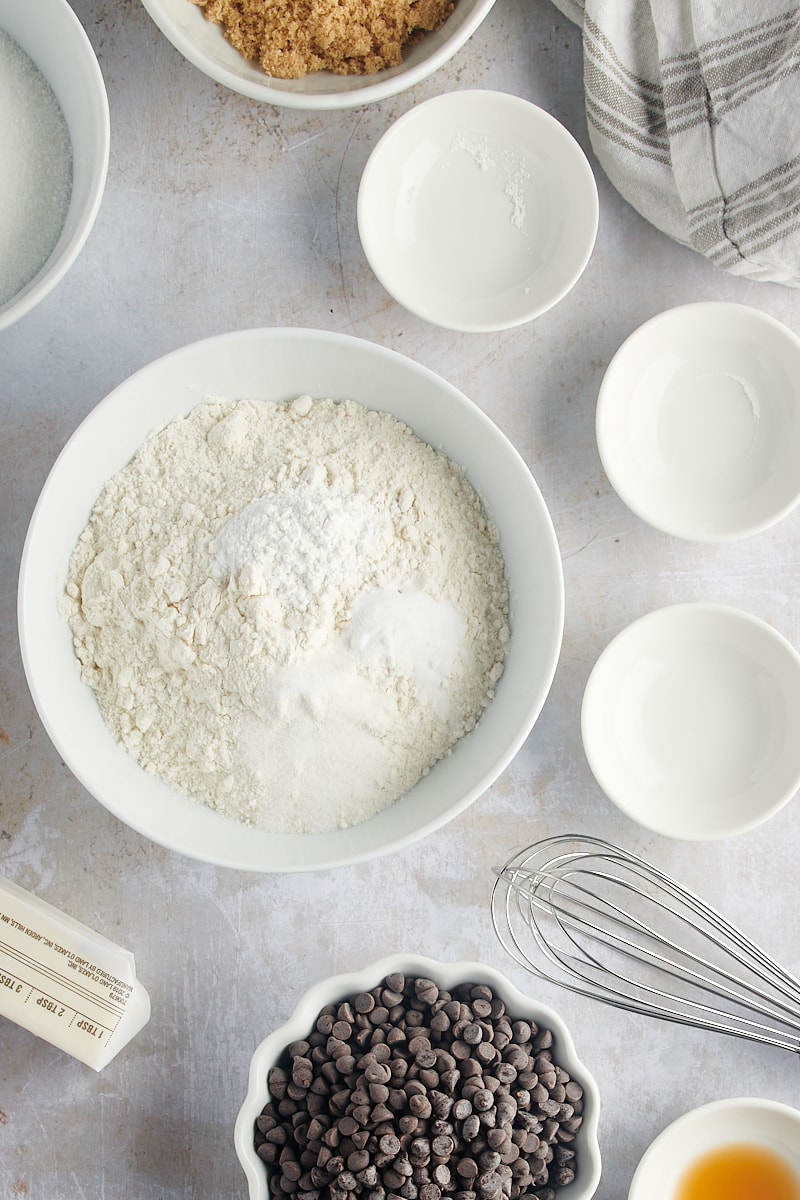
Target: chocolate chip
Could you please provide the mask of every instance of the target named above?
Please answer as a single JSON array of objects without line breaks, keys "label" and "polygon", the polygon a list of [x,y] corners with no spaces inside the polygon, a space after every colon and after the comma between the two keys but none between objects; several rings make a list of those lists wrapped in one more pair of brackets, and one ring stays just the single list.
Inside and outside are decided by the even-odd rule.
[{"label": "chocolate chip", "polygon": [[409,1108],[413,1115],[424,1120],[430,1117],[432,1113],[432,1106],[426,1095],[412,1095],[409,1099]]},{"label": "chocolate chip", "polygon": [[417,998],[427,1004],[431,1004],[435,1003],[439,996],[439,990],[436,984],[432,980],[424,978],[419,978],[414,981],[414,988]]},{"label": "chocolate chip", "polygon": [[471,1141],[478,1136],[481,1127],[480,1118],[476,1113],[472,1113],[464,1121],[462,1125],[462,1135],[465,1140]]}]

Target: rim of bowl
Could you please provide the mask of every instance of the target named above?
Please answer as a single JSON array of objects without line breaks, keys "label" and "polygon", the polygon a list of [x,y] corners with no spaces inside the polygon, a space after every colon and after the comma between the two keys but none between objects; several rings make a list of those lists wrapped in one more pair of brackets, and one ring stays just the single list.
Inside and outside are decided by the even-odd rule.
[{"label": "rim of bowl", "polygon": [[[563,570],[552,518],[530,469],[507,437],[475,402],[437,373],[397,351],[352,335],[297,327],[238,330],[213,336],[178,348],[140,368],[105,396],[77,427],[59,453],[40,492],[31,517],[23,547],[18,584],[17,620],[24,671],[39,718],[71,772],[93,797],[127,826],[159,845],[187,857],[235,869],[268,873],[288,873],[323,870],[377,858],[412,844],[450,822],[472,804],[496,781],[518,752],[539,717],[552,685],[561,652],[565,604]],[[365,844],[358,851],[344,854],[338,848],[338,830],[331,834],[284,835],[312,839],[316,858],[287,866],[282,861],[265,865],[251,860],[240,852],[216,850],[212,855],[198,845],[184,846],[176,836],[152,828],[152,818],[140,818],[127,803],[120,803],[114,786],[100,789],[87,772],[84,754],[78,755],[56,719],[58,708],[42,690],[39,680],[50,672],[35,628],[37,619],[29,620],[26,597],[47,579],[57,586],[59,581],[51,562],[38,548],[41,527],[52,507],[51,493],[68,485],[72,450],[86,435],[86,430],[113,416],[119,393],[125,392],[138,380],[204,348],[216,356],[220,348],[286,340],[296,343],[323,342],[328,348],[366,353],[374,360],[399,362],[415,376],[431,380],[485,429],[487,434],[520,466],[520,474],[543,519],[540,532],[548,547],[553,589],[548,602],[552,631],[540,680],[526,700],[524,715],[517,723],[517,731],[501,755],[494,757],[488,769],[448,808],[382,841],[379,845]],[[282,836],[272,834],[269,839],[277,861]],[[191,404],[201,403],[204,393],[198,391]]]},{"label": "rim of bowl", "polygon": [[287,1018],[257,1045],[250,1060],[247,1092],[234,1124],[234,1146],[241,1166],[247,1178],[251,1200],[268,1200],[267,1173],[253,1146],[253,1126],[266,1101],[266,1068],[301,1030],[307,1028],[325,1003],[331,1002],[334,995],[342,996],[376,986],[386,975],[396,972],[430,978],[446,991],[461,982],[485,983],[498,992],[506,1003],[524,1010],[519,1014],[535,1019],[539,1024],[550,1027],[556,1038],[560,1059],[576,1076],[591,1100],[581,1131],[590,1165],[585,1180],[579,1177],[563,1191],[564,1196],[582,1200],[590,1200],[597,1188],[601,1172],[601,1156],[598,1138],[600,1092],[597,1082],[578,1054],[571,1034],[563,1018],[548,1005],[525,993],[501,972],[485,963],[467,960],[448,962],[423,955],[396,953],[377,960],[366,967],[337,974],[315,982],[301,994]]},{"label": "rim of bowl", "polygon": [[595,419],[596,444],[603,468],[617,495],[635,515],[660,532],[692,542],[708,544],[732,542],[756,535],[776,525],[793,511],[800,501],[800,476],[793,496],[766,516],[715,533],[699,532],[687,528],[681,523],[659,518],[636,491],[617,478],[617,473],[613,466],[612,430],[606,419],[612,393],[616,386],[615,374],[633,346],[644,336],[661,325],[691,317],[698,321],[713,314],[722,315],[727,313],[767,327],[796,352],[800,371],[800,337],[779,319],[751,305],[733,301],[692,301],[668,308],[646,320],[627,336],[614,353],[604,373],[598,392]]},{"label": "rim of bowl", "polygon": [[282,87],[264,73],[264,83],[249,76],[243,76],[204,54],[176,21],[165,11],[161,0],[142,0],[143,5],[156,25],[168,40],[191,64],[216,82],[248,98],[282,107],[310,110],[327,110],[357,107],[394,96],[424,80],[440,68],[458,52],[478,28],[493,7],[495,0],[477,0],[472,11],[433,51],[420,61],[387,69],[376,76],[374,82],[348,90],[318,90],[306,92]]},{"label": "rim of bowl", "polygon": [[[35,47],[21,41],[12,28],[7,30],[34,62],[54,92],[67,122],[73,153],[73,171],[72,194],[63,229],[49,257],[36,274],[16,295],[9,298],[0,308],[0,330],[9,327],[36,307],[62,280],[74,263],[83,248],[96,221],[105,189],[110,153],[110,117],[108,97],[102,72],[90,41],[80,21],[66,0],[38,0],[41,11],[37,18],[45,28],[54,19],[64,23],[59,31],[49,28],[47,37],[54,40],[61,58],[67,45],[81,58],[81,72],[86,84],[86,101],[91,113],[93,125],[91,140],[95,150],[89,155],[82,155],[77,165],[83,176],[82,198],[76,194],[76,144],[68,113],[46,70],[40,66]],[[12,2],[6,10],[12,14],[16,7]],[[1,17],[0,27],[6,30],[6,19]]]}]

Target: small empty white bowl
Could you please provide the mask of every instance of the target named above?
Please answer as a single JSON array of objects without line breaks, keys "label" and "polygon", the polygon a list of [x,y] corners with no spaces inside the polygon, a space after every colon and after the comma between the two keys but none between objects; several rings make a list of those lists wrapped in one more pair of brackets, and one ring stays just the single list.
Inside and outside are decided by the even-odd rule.
[{"label": "small empty white bowl", "polygon": [[358,229],[365,255],[382,286],[407,310],[436,325],[458,331],[495,331],[521,325],[551,308],[573,287],[586,266],[594,246],[599,216],[596,183],[585,154],[570,133],[551,115],[520,97],[485,89],[445,93],[413,108],[396,121],[375,145],[362,175],[357,204]]},{"label": "small empty white bowl", "polygon": [[106,182],[110,142],[110,125],[107,95],[101,71],[90,42],[81,24],[66,0],[37,0],[36,5],[15,0],[0,0],[0,29],[9,35],[33,62],[49,84],[63,113],[72,146],[72,189],[65,220],[59,237],[47,259],[30,279],[0,306],[0,330],[9,326],[29,312],[55,288],[73,264],[89,236],[99,210]]},{"label": "small empty white bowl", "polygon": [[258,64],[247,60],[227,41],[220,26],[206,18],[201,8],[187,0],[143,0],[144,7],[160,30],[185,59],[216,82],[251,99],[283,107],[310,110],[345,109],[383,100],[419,83],[448,62],[476,31],[492,8],[495,0],[459,0],[440,30],[425,34],[405,49],[402,63],[370,75],[343,75],[321,70],[298,79],[284,79],[267,75]]},{"label": "small empty white bowl", "polygon": [[688,603],[669,606],[647,614],[620,632],[599,656],[585,688],[581,716],[583,743],[590,768],[603,791],[626,815],[656,833],[685,840],[712,840],[751,829],[778,811],[800,787],[800,654],[766,622],[735,608],[717,604]]},{"label": "small empty white bowl", "polygon": [[[800,1111],[775,1101],[755,1098],[731,1098],[710,1103],[684,1114],[662,1131],[643,1155],[633,1177],[627,1200],[680,1200],[685,1174],[707,1155],[728,1149],[752,1147],[776,1157],[793,1183],[794,1191],[786,1194],[788,1200],[800,1198]],[[713,1195],[724,1195],[721,1190]]]},{"label": "small empty white bowl", "polygon": [[735,303],[703,302],[669,309],[642,325],[622,345],[612,359],[600,387],[596,416],[597,443],[604,469],[615,490],[632,511],[660,531],[693,541],[720,542],[752,535],[776,523],[797,504],[800,493],[800,339],[780,322],[757,309]]}]

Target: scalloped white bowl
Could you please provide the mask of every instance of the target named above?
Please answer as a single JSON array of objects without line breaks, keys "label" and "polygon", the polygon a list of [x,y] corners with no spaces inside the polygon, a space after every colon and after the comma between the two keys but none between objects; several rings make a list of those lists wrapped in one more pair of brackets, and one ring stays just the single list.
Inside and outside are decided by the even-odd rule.
[{"label": "scalloped white bowl", "polygon": [[600,1179],[601,1159],[597,1135],[600,1104],[600,1094],[596,1081],[579,1058],[571,1036],[562,1018],[552,1009],[519,990],[502,974],[488,965],[475,962],[444,963],[419,955],[395,953],[360,970],[337,975],[318,982],[302,994],[288,1020],[266,1037],[256,1048],[250,1064],[247,1094],[236,1120],[234,1132],[235,1149],[248,1181],[250,1200],[268,1200],[269,1192],[266,1167],[255,1151],[253,1137],[255,1121],[268,1100],[267,1073],[291,1042],[302,1038],[309,1032],[322,1006],[378,985],[385,976],[397,972],[413,977],[431,978],[440,988],[448,990],[463,982],[486,983],[502,998],[513,1015],[550,1028],[554,1035],[553,1057],[584,1087],[584,1119],[575,1141],[577,1169],[575,1181],[559,1190],[559,1200],[587,1200],[594,1195]]},{"label": "scalloped white bowl", "polygon": [[310,110],[344,109],[368,104],[390,97],[419,83],[450,60],[475,32],[492,8],[495,0],[459,0],[440,30],[426,34],[407,50],[402,64],[367,76],[338,75],[328,71],[318,72],[299,79],[280,79],[266,75],[258,66],[245,60],[226,40],[220,28],[205,18],[201,9],[189,0],[142,0],[145,8],[162,33],[189,62],[212,79],[232,90],[255,100],[280,106]]},{"label": "scalloped white bowl", "polygon": [[[23,661],[31,693],[45,728],[70,769],[91,794],[128,825],[163,846],[198,859],[245,870],[279,872],[317,870],[369,859],[413,842],[463,812],[504,770],[531,730],[549,692],[560,652],[564,615],[563,575],[556,537],[544,500],[527,466],[506,437],[476,405],[439,376],[402,355],[354,337],[299,328],[247,330],[223,335],[184,347],[152,363],[125,381],[92,411],[65,446],[46,481],[30,523],[20,570],[18,613]],[[150,432],[211,396],[286,401],[302,394],[351,400],[392,413],[464,469],[499,531],[510,588],[511,641],[504,672],[476,728],[414,788],[368,822],[325,834],[275,834],[243,825],[185,797],[142,769],[110,734],[93,694],[80,678],[69,629],[56,607],[67,577],[70,556],[104,483],[127,463]]]},{"label": "scalloped white bowl", "polygon": [[83,247],[95,222],[105,188],[110,146],[110,125],[107,95],[99,65],[86,33],[66,0],[37,0],[36,4],[19,0],[0,0],[0,28],[12,37],[31,59],[50,85],[63,112],[72,145],[73,171],[71,199],[62,231],[47,260],[32,278],[13,296],[0,305],[0,331],[18,320],[51,293],[73,264]]}]

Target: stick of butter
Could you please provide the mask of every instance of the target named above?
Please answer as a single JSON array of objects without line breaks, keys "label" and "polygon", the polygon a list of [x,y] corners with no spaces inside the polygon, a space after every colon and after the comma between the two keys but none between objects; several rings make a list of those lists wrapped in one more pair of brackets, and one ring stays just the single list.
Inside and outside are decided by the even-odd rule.
[{"label": "stick of butter", "polygon": [[0,877],[0,1013],[98,1071],[107,1065],[150,1019],[149,996],[137,979],[132,954],[12,882]]}]

